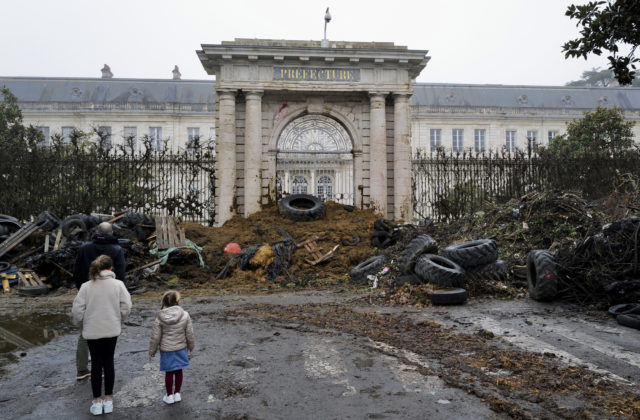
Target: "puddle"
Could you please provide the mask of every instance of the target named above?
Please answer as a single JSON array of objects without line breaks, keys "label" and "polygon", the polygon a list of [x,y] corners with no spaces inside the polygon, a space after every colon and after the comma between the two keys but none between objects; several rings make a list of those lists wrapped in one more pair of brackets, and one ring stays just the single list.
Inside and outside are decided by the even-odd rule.
[{"label": "puddle", "polygon": [[26,317],[8,318],[0,319],[0,355],[5,355],[18,349],[23,349],[44,344],[61,335],[66,334],[77,329],[72,324],[70,318],[67,314],[36,314]]}]

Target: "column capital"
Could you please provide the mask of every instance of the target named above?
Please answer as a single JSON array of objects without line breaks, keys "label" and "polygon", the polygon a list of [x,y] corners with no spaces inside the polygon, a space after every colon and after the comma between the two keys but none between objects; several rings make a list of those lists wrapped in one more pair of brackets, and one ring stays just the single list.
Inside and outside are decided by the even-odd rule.
[{"label": "column capital", "polygon": [[216,94],[222,99],[222,98],[229,99],[233,99],[235,98],[237,94],[237,90],[233,89],[218,89],[220,90],[216,90]]},{"label": "column capital", "polygon": [[385,100],[388,93],[389,92],[383,92],[371,91],[368,93],[371,101],[381,100]]},{"label": "column capital", "polygon": [[250,90],[248,91],[244,91],[246,101],[247,100],[260,100],[265,92],[262,90]]},{"label": "column capital", "polygon": [[392,94],[395,102],[397,102],[408,101],[412,95],[412,93],[404,92],[393,92]]}]

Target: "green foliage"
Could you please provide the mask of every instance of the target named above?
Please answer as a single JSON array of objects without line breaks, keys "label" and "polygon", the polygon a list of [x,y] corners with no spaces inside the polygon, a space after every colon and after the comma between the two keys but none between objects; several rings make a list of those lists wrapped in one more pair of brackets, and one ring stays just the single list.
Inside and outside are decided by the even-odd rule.
[{"label": "green foliage", "polygon": [[631,84],[635,77],[636,64],[640,59],[635,54],[635,49],[640,43],[640,2],[636,0],[609,0],[605,1],[591,1],[584,5],[570,5],[564,15],[579,22],[575,25],[581,28],[580,33],[582,37],[566,42],[562,47],[566,57],[582,57],[586,59],[588,54],[600,55],[605,51],[609,52],[609,66],[621,86]]},{"label": "green foliage", "polygon": [[594,111],[585,113],[584,118],[570,122],[567,126],[567,133],[552,139],[548,146],[539,150],[541,157],[570,158],[577,158],[594,155],[604,157],[620,156],[636,148],[634,141],[632,129],[635,123],[626,120],[620,108],[603,108],[599,107]]}]

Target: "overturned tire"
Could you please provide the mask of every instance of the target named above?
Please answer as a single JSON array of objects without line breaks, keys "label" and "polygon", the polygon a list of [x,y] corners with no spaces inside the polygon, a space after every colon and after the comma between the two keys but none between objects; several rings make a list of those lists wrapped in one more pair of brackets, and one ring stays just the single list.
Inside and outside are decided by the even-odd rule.
[{"label": "overturned tire", "polygon": [[640,303],[626,303],[624,304],[620,304],[611,306],[608,310],[609,313],[615,316],[629,314],[640,314]]},{"label": "overturned tire", "polygon": [[21,295],[28,296],[38,296],[46,294],[49,290],[46,286],[25,286],[23,287],[19,287],[17,292]]},{"label": "overturned tire", "polygon": [[444,287],[460,287],[464,282],[465,273],[464,269],[454,262],[444,257],[432,254],[423,254],[417,258],[414,270],[417,275],[425,282]]},{"label": "overturned tire", "polygon": [[437,243],[433,238],[426,234],[422,234],[411,240],[402,253],[398,260],[398,265],[402,274],[408,274],[413,273],[416,261],[419,256],[423,254],[435,254],[438,249]]},{"label": "overturned tire", "polygon": [[350,276],[353,282],[360,284],[366,284],[368,280],[367,277],[369,275],[378,273],[385,265],[388,259],[383,255],[370,258],[359,264],[350,271]]},{"label": "overturned tire", "polygon": [[447,289],[437,290],[433,292],[428,294],[428,297],[433,305],[450,305],[461,304],[465,303],[468,297],[466,289],[462,288],[453,288]]},{"label": "overturned tire", "polygon": [[628,327],[633,328],[640,330],[640,314],[622,314],[617,316],[617,322],[621,325]]},{"label": "overturned tire", "polygon": [[495,241],[490,239],[467,241],[460,243],[451,245],[443,248],[441,254],[465,269],[486,265],[497,260],[498,254],[497,246]]},{"label": "overturned tire", "polygon": [[533,250],[528,254],[527,265],[527,280],[530,297],[535,300],[542,301],[546,301],[554,299],[557,294],[557,288],[558,282],[556,268],[554,259],[551,253],[546,250]]},{"label": "overturned tire", "polygon": [[280,215],[286,218],[296,221],[308,221],[317,220],[325,217],[326,211],[326,207],[324,203],[315,196],[304,194],[295,194],[282,198],[278,203],[278,207]]}]

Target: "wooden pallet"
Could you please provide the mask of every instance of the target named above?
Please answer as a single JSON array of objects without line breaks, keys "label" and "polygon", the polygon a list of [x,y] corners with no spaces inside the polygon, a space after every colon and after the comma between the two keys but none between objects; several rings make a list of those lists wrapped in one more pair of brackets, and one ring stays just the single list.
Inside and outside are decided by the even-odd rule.
[{"label": "wooden pallet", "polygon": [[27,287],[34,286],[45,286],[35,271],[28,269],[20,269],[18,273],[19,282],[19,286]]},{"label": "wooden pallet", "polygon": [[184,229],[180,228],[177,219],[172,216],[155,216],[156,236],[156,241],[159,249],[166,249],[186,246],[186,238]]},{"label": "wooden pallet", "polygon": [[324,254],[323,255],[322,250],[317,244],[318,237],[313,237],[297,244],[297,248],[304,247],[308,251],[312,258],[305,258],[305,261],[312,265],[315,265],[328,260],[334,255],[335,251],[339,246],[339,245],[334,246],[330,251]]}]

